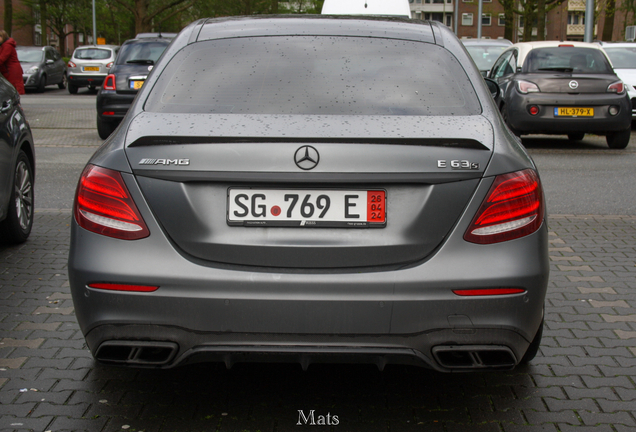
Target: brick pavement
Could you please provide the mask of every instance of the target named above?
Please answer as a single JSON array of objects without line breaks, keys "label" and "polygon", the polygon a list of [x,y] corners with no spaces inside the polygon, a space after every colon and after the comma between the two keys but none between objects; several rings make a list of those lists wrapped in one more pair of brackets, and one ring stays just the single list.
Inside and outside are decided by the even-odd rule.
[{"label": "brick pavement", "polygon": [[160,431],[297,431],[298,410],[315,410],[315,415],[338,415],[339,426],[304,426],[310,430],[471,432],[566,431],[622,432],[636,429],[636,216],[550,216],[551,281],[546,304],[546,327],[540,353],[531,364],[506,373],[479,373],[446,375],[411,367],[390,366],[380,373],[373,366],[313,365],[305,373],[296,365],[237,365],[229,371],[219,364],[196,365],[165,371],[108,368],[93,363],[74,318],[66,273],[69,211],[43,211],[37,212],[33,235],[25,245],[14,247],[0,246],[0,431]]}]

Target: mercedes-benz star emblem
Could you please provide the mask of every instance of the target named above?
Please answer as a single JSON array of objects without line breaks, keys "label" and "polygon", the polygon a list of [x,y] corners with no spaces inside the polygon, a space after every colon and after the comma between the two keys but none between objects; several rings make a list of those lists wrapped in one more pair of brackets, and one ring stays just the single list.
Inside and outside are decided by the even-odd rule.
[{"label": "mercedes-benz star emblem", "polygon": [[575,89],[577,89],[579,85],[578,82],[573,80],[569,82],[569,87],[574,90]]},{"label": "mercedes-benz star emblem", "polygon": [[294,158],[296,165],[300,168],[304,170],[310,170],[314,168],[318,165],[320,157],[318,151],[314,147],[310,146],[301,146],[295,153]]}]

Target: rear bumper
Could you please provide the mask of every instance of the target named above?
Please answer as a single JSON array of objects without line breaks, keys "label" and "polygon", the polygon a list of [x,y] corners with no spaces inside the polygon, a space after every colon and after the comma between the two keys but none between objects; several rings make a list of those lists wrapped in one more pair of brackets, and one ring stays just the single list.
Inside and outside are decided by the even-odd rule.
[{"label": "rear bumper", "polygon": [[[507,102],[508,120],[513,129],[523,134],[528,133],[562,134],[575,133],[593,133],[604,134],[612,132],[622,131],[630,127],[632,116],[632,103],[626,94],[621,96],[609,94],[594,95],[529,93],[524,95],[513,89]],[[556,117],[554,113],[556,107],[589,107],[594,108],[594,117]],[[529,107],[534,105],[539,106],[540,113],[534,116],[529,113]],[[609,106],[615,106],[619,108],[618,115],[609,115]]]},{"label": "rear bumper", "polygon": [[[177,347],[160,361],[144,366],[169,367],[190,361],[215,360],[229,362],[250,360],[311,362],[318,361],[369,361],[379,364],[390,362],[417,364],[443,371],[453,370],[435,360],[433,349],[439,347],[500,346],[510,351],[513,365],[521,359],[541,323],[549,270],[546,223],[537,233],[517,240],[486,246],[466,243],[462,238],[468,222],[460,222],[438,251],[426,261],[398,270],[365,272],[340,270],[336,273],[220,265],[196,262],[175,249],[144,205],[138,205],[152,235],[142,240],[125,242],[85,231],[73,221],[69,262],[69,278],[78,321],[93,354],[98,356],[103,346],[134,341],[157,342]],[[150,293],[117,292],[88,288],[90,282],[112,282],[161,286],[157,291]],[[451,289],[521,287],[527,291],[521,294],[483,297],[458,297]],[[489,187],[480,185],[476,200],[469,205],[468,212],[475,211]],[[135,202],[144,203],[140,193],[126,175]]]},{"label": "rear bumper", "polygon": [[[107,90],[101,90],[98,94],[96,101],[97,114],[103,121],[121,121],[129,109],[135,97],[135,94],[119,94],[115,91]],[[104,113],[111,113],[113,114],[104,115]]]},{"label": "rear bumper", "polygon": [[73,85],[77,87],[94,86],[96,87],[101,86],[106,76],[106,74],[102,75],[74,74],[70,73],[68,75],[68,82]]}]

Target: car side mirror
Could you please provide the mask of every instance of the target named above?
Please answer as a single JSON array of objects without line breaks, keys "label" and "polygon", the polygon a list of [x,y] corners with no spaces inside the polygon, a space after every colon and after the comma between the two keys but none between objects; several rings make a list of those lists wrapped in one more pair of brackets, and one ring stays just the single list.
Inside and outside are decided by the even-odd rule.
[{"label": "car side mirror", "polygon": [[492,79],[488,78],[484,78],[484,80],[486,84],[487,85],[493,99],[496,99],[500,92],[500,88],[496,81]]}]

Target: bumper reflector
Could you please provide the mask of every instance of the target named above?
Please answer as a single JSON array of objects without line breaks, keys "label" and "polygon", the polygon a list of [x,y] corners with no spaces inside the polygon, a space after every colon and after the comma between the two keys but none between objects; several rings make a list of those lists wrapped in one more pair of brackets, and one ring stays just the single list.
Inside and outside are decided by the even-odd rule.
[{"label": "bumper reflector", "polygon": [[120,291],[139,292],[154,292],[160,288],[157,286],[134,285],[126,284],[103,283],[91,283],[87,285],[91,288]]},{"label": "bumper reflector", "polygon": [[453,290],[453,293],[460,296],[489,296],[502,295],[519,294],[527,292],[525,289],[517,288],[495,288],[493,289],[461,289]]}]

